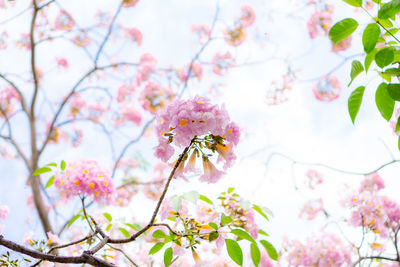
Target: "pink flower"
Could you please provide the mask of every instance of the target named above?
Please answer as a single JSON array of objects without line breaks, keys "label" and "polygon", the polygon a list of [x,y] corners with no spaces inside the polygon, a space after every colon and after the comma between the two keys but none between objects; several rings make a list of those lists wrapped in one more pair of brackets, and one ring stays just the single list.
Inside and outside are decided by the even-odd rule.
[{"label": "pink flower", "polygon": [[350,36],[345,39],[337,43],[332,42],[332,51],[336,53],[340,51],[344,51],[351,47],[352,36]]},{"label": "pink flower", "polygon": [[224,38],[227,43],[232,46],[237,46],[241,45],[244,41],[246,37],[246,34],[243,27],[241,26],[237,26],[239,27],[229,28],[231,29],[226,29],[224,34]]},{"label": "pink flower", "polygon": [[6,220],[8,216],[10,210],[9,210],[8,206],[5,205],[1,205],[0,208],[0,220]]},{"label": "pink flower", "polygon": [[56,19],[55,24],[55,29],[58,30],[63,30],[70,31],[75,25],[75,23],[73,19],[70,14],[66,11],[65,10],[61,10]]},{"label": "pink flower", "polygon": [[254,23],[255,19],[255,15],[254,11],[251,6],[246,5],[241,7],[242,15],[240,19],[243,26],[244,27],[248,27],[252,25]]},{"label": "pink flower", "polygon": [[74,162],[68,164],[64,172],[55,174],[55,187],[59,190],[61,195],[68,199],[74,196],[89,196],[93,197],[95,201],[99,202],[102,200],[110,201],[114,190],[113,182],[109,171],[99,165],[96,161],[90,160],[83,160]]},{"label": "pink flower", "polygon": [[23,244],[30,245],[28,244],[33,245],[34,243],[32,239],[34,234],[34,233],[35,232],[31,231],[27,233],[26,233],[23,238]]},{"label": "pink flower", "polygon": [[383,179],[382,179],[378,173],[375,173],[365,176],[365,178],[361,183],[360,192],[367,190],[372,192],[374,191],[378,191],[384,188],[385,187]]},{"label": "pink flower", "polygon": [[336,99],[340,96],[341,90],[340,82],[339,81],[337,77],[333,75],[328,75],[321,79],[316,86],[312,89],[315,97],[317,100],[325,102],[330,102]]},{"label": "pink flower", "polygon": [[208,41],[210,37],[211,31],[210,27],[207,25],[192,25],[192,32],[196,33],[198,36],[200,41],[203,42]]},{"label": "pink flower", "polygon": [[80,30],[75,36],[72,40],[72,42],[76,44],[77,46],[84,47],[88,46],[91,42],[91,38],[89,36],[87,31],[85,30]]},{"label": "pink flower", "polygon": [[310,17],[307,23],[307,27],[309,32],[310,37],[313,39],[320,35],[327,35],[332,25],[332,14],[333,10],[330,6],[328,8],[322,11],[315,11]]},{"label": "pink flower", "polygon": [[215,55],[212,60],[212,71],[216,74],[220,76],[224,75],[228,68],[232,67],[235,65],[235,61],[234,59],[229,52],[224,53],[226,54],[221,54],[219,53],[215,54]]},{"label": "pink flower", "polygon": [[67,59],[65,58],[56,58],[57,64],[59,66],[65,68],[63,69],[67,69],[69,65]]},{"label": "pink flower", "polygon": [[317,199],[306,202],[301,211],[299,215],[299,217],[303,217],[303,215],[306,215],[308,220],[313,220],[323,209],[323,202],[321,198]]},{"label": "pink flower", "polygon": [[134,41],[140,46],[142,43],[143,36],[140,30],[136,28],[127,28],[125,30],[127,37],[131,38]]},{"label": "pink flower", "polygon": [[141,56],[139,63],[138,69],[138,73],[136,77],[137,84],[140,85],[142,81],[147,81],[150,74],[154,72],[155,72],[157,65],[157,59],[152,56],[151,54],[147,53],[146,53]]},{"label": "pink flower", "polygon": [[310,189],[315,189],[316,186],[322,183],[323,179],[322,178],[323,176],[315,170],[311,169],[309,169],[306,174],[306,175],[309,179],[308,181],[308,185]]},{"label": "pink flower", "polygon": [[215,167],[208,159],[209,158],[204,157],[203,160],[203,164],[204,174],[198,179],[201,181],[203,181],[209,183],[216,183],[225,173],[222,171],[220,171],[217,169]]},{"label": "pink flower", "polygon": [[140,0],[123,0],[123,2],[122,6],[126,8],[134,7],[139,1]]}]

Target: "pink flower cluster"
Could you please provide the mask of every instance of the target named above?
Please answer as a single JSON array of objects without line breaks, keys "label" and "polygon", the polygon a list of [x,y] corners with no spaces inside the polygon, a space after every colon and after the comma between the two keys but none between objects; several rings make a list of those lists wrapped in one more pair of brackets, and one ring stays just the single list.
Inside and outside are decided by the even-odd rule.
[{"label": "pink flower cluster", "polygon": [[315,11],[310,17],[307,23],[307,26],[310,37],[313,39],[320,35],[325,36],[327,35],[332,25],[332,18],[333,8],[332,6],[328,6],[328,8],[324,10],[320,11]]},{"label": "pink flower cluster", "polygon": [[140,0],[123,0],[122,6],[126,8],[134,7],[139,1]]},{"label": "pink flower cluster", "polygon": [[140,46],[142,43],[143,36],[140,30],[136,28],[126,28],[125,30],[125,34],[128,38],[133,40],[134,41]]},{"label": "pink flower cluster", "polygon": [[239,20],[235,23],[234,27],[230,28],[225,31],[225,41],[230,45],[234,46],[238,46],[242,44],[246,37],[246,34],[245,29],[253,24],[255,20],[255,14],[253,9],[249,6],[242,6],[241,8],[242,14]]},{"label": "pink flower cluster", "polygon": [[323,102],[330,102],[336,99],[340,96],[341,90],[340,82],[339,81],[337,77],[333,75],[328,75],[324,77],[318,82],[318,83],[312,90],[316,99]]},{"label": "pink flower cluster", "polygon": [[0,106],[1,108],[0,117],[4,117],[4,114],[7,118],[13,111],[14,113],[15,105],[16,104],[20,102],[20,98],[16,90],[12,87],[7,87],[3,89],[0,89]]},{"label": "pink flower cluster", "polygon": [[[2,205],[0,207],[0,220],[6,220],[8,216],[9,212],[9,210],[8,206]],[[3,232],[4,228],[4,226],[0,224],[0,235]]]},{"label": "pink flower cluster", "polygon": [[[191,100],[177,100],[172,103],[157,115],[156,132],[158,135],[159,144],[155,149],[155,155],[164,161],[168,161],[174,153],[174,149],[172,143],[181,148],[189,146],[193,138],[199,138],[205,135],[204,139],[196,139],[195,142],[205,142],[205,146],[213,152],[217,152],[219,156],[218,161],[223,161],[225,169],[229,167],[235,159],[235,155],[232,148],[238,144],[240,133],[238,126],[234,123],[230,121],[229,116],[224,107],[219,107],[211,104],[209,99],[198,96]],[[216,169],[207,156],[203,156],[203,165],[204,173],[200,178],[201,181],[214,182],[218,181],[224,173]],[[196,159],[199,155],[199,149],[194,149],[186,167],[182,162],[178,168],[177,173],[181,174],[195,170]]]},{"label": "pink flower cluster", "polygon": [[287,258],[289,262],[290,266],[316,266],[320,267],[343,266],[350,266],[351,261],[350,248],[346,247],[338,237],[328,233],[324,233],[319,237],[308,238],[306,243],[304,245],[298,241],[292,241],[285,245],[288,253]]},{"label": "pink flower cluster", "polygon": [[163,108],[175,98],[175,94],[169,89],[171,88],[164,88],[160,86],[160,85],[156,83],[151,81],[152,82],[148,82],[142,91],[140,97],[141,102],[142,100],[142,105],[143,109],[147,110],[154,114],[156,114],[159,110]]},{"label": "pink flower cluster", "polygon": [[345,204],[353,210],[350,217],[349,222],[351,225],[356,227],[363,226],[384,238],[388,237],[389,231],[390,229],[397,230],[400,224],[400,205],[387,197],[378,194],[379,191],[385,187],[382,178],[377,173],[375,173],[365,177],[361,184],[359,191],[350,196]]},{"label": "pink flower cluster", "polygon": [[212,60],[212,70],[216,75],[223,76],[228,69],[229,68],[234,66],[235,65],[235,61],[231,54],[228,52],[224,53],[226,54],[221,54],[219,53],[215,54],[215,55]]},{"label": "pink flower cluster", "polygon": [[311,220],[313,220],[322,210],[323,212],[323,202],[321,198],[315,200],[311,200],[305,203],[305,204],[300,212],[299,217],[303,217],[303,215],[306,216],[306,219]]},{"label": "pink flower cluster", "polygon": [[[196,77],[199,81],[201,80],[203,73],[203,69],[202,65],[198,61],[194,61],[186,67],[182,69],[178,69],[178,73],[179,79],[183,82],[187,82],[185,81],[189,78]],[[189,68],[190,70],[190,77],[189,76]]]},{"label": "pink flower cluster", "polygon": [[336,53],[338,52],[347,50],[351,46],[352,36],[350,36],[345,39],[337,43],[332,42],[332,51]]},{"label": "pink flower cluster", "polygon": [[55,29],[57,30],[61,30],[70,31],[75,25],[75,23],[72,17],[67,11],[63,10],[61,10],[56,19],[55,24]]},{"label": "pink flower cluster", "polygon": [[311,169],[309,169],[306,174],[306,175],[308,178],[308,184],[309,188],[313,190],[317,185],[321,184],[323,180],[322,178],[323,176],[315,170]]},{"label": "pink flower cluster", "polygon": [[141,56],[138,66],[138,72],[136,76],[136,80],[138,86],[139,85],[144,81],[147,81],[149,77],[150,74],[156,71],[157,65],[157,59],[152,56],[151,54],[147,53],[146,53]]},{"label": "pink flower cluster", "polygon": [[207,25],[192,25],[192,32],[196,33],[198,35],[200,42],[204,42],[210,39],[211,30],[209,26]]},{"label": "pink flower cluster", "polygon": [[65,170],[61,173],[57,172],[55,175],[55,187],[59,190],[61,195],[67,199],[77,195],[82,196],[92,196],[96,202],[97,201],[105,200],[110,201],[114,190],[113,182],[109,171],[99,165],[96,161],[90,160],[83,160],[74,162],[68,164]]}]

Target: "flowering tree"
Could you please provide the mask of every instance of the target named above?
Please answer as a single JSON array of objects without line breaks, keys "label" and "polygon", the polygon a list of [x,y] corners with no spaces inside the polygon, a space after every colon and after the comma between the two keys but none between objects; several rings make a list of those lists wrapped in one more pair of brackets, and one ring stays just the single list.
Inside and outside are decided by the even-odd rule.
[{"label": "flowering tree", "polygon": [[[88,264],[96,266],[151,265],[155,262],[163,262],[164,266],[196,263],[207,264],[208,260],[199,255],[211,248],[220,254],[224,247],[227,258],[207,258],[225,264],[226,260],[243,266],[244,255],[241,246],[249,246],[250,261],[257,265],[268,260],[260,248],[268,253],[268,258],[277,259],[277,251],[263,236],[268,236],[256,222],[256,215],[268,220],[267,209],[244,200],[230,187],[218,197],[218,203],[195,191],[166,197],[171,183],[178,183],[188,179],[188,174],[199,177],[199,181],[212,184],[222,178],[235,161],[235,147],[239,144],[240,128],[230,118],[224,106],[213,104],[210,99],[198,96],[183,100],[184,93],[209,76],[209,81],[223,75],[236,64],[229,47],[239,49],[255,20],[255,13],[250,6],[242,5],[229,27],[221,21],[219,4],[215,4],[213,19],[204,24],[191,27],[197,37],[195,55],[184,64],[176,66],[162,66],[154,55],[147,53],[125,53],[141,46],[146,36],[127,19],[142,4],[136,0],[123,0],[87,13],[84,17],[79,16],[80,9],[71,2],[34,0],[30,1],[0,1],[0,7],[13,15],[1,22],[10,29],[29,22],[29,28],[2,31],[0,48],[11,58],[20,62],[17,69],[5,68],[0,71],[1,153],[4,158],[17,159],[24,164],[31,193],[27,203],[36,211],[44,235],[32,232],[26,233],[22,245],[0,234],[0,246],[20,255],[5,253],[0,260],[0,265],[15,266],[28,262],[36,266],[46,266],[53,263]],[[52,152],[80,146],[87,133],[98,143],[108,139],[113,168],[89,158],[54,162]],[[141,154],[129,158],[127,150],[153,132],[157,136],[158,144],[154,149],[154,156],[161,160],[153,167],[154,178],[150,180],[138,179],[131,174],[138,168],[148,168]],[[135,218],[115,219],[109,212],[100,212],[104,206],[128,207],[139,190],[156,203],[149,218]],[[10,211],[5,202],[0,208],[0,220],[5,220]],[[81,203],[79,208],[70,209],[77,200]],[[99,139],[99,128],[106,138]],[[87,129],[92,126],[96,127],[91,134]],[[209,49],[216,42],[216,47]]]}]

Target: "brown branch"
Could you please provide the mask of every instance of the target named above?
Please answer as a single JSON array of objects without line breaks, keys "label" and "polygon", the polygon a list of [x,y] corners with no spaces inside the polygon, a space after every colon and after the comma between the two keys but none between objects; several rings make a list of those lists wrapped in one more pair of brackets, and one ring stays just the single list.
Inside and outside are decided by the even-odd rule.
[{"label": "brown branch", "polygon": [[65,263],[82,264],[86,263],[94,266],[105,267],[112,267],[116,265],[114,265],[96,257],[89,251],[84,251],[81,256],[58,256],[40,252],[35,250],[30,249],[11,241],[6,239],[0,234],[0,245],[8,248],[12,250],[34,258],[48,261],[52,262]]}]

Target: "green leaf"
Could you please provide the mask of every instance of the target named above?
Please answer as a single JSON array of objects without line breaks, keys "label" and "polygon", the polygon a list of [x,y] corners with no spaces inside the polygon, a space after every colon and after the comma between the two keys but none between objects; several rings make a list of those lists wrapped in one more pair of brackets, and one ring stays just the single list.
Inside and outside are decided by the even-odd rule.
[{"label": "green leaf", "polygon": [[110,222],[112,222],[112,216],[108,213],[103,213],[103,216]]},{"label": "green leaf", "polygon": [[400,137],[399,135],[398,144],[398,148],[400,151]]},{"label": "green leaf", "polygon": [[76,215],[69,221],[68,226],[69,227],[80,217],[82,216],[78,214]]},{"label": "green leaf", "polygon": [[352,92],[348,100],[348,111],[350,115],[353,125],[356,117],[360,107],[365,89],[365,87],[364,86],[360,86]]},{"label": "green leaf", "polygon": [[[388,19],[381,19],[375,18],[373,19],[377,22],[379,22],[379,24],[386,28],[391,28],[393,27],[393,23]],[[380,37],[379,39],[383,40],[381,41],[379,41],[385,43],[385,40],[384,39]]]},{"label": "green leaf", "polygon": [[[386,36],[391,36],[395,34],[400,30],[396,28],[391,28],[393,29],[390,29],[382,35]],[[397,44],[395,41],[394,44]],[[387,43],[390,44],[390,43],[391,42]]]},{"label": "green leaf", "polygon": [[57,164],[55,163],[50,163],[44,166],[57,167]]},{"label": "green leaf", "polygon": [[165,267],[168,267],[171,263],[173,256],[173,251],[171,247],[170,247],[166,249],[164,253],[164,263]]},{"label": "green leaf", "polygon": [[121,233],[127,238],[131,237],[130,236],[129,230],[128,232],[126,229],[122,228],[118,228]]},{"label": "green leaf", "polygon": [[392,76],[400,76],[400,69],[396,68],[388,68],[390,69],[386,69],[383,73],[384,74]]},{"label": "green leaf", "polygon": [[350,86],[355,77],[360,74],[364,70],[363,66],[360,61],[356,60],[355,59],[352,63],[351,73],[350,74],[351,80],[348,86]]},{"label": "green leaf", "polygon": [[387,89],[387,84],[385,83],[381,83],[378,87],[375,94],[375,101],[378,109],[385,120],[389,121],[392,116],[394,108],[395,102],[390,96]]},{"label": "green leaf", "polygon": [[47,167],[44,167],[36,169],[32,175],[33,176],[35,176],[40,175],[44,173],[51,172],[52,170],[51,168]]},{"label": "green leaf", "polygon": [[400,101],[400,84],[388,84],[387,87],[388,92],[391,98],[397,101]]},{"label": "green leaf", "polygon": [[382,19],[386,19],[392,17],[398,13],[399,11],[400,13],[400,0],[393,0],[383,5],[378,12],[378,18]]},{"label": "green leaf", "polygon": [[258,266],[260,262],[261,256],[260,250],[259,250],[258,246],[254,243],[252,243],[250,249],[251,247],[251,257],[253,262],[255,266]]},{"label": "green leaf", "polygon": [[216,231],[212,231],[214,232],[209,233],[209,242],[211,242],[217,239],[218,239],[219,235],[220,234]]},{"label": "green leaf", "polygon": [[183,196],[183,198],[193,203],[194,204],[196,204],[200,197],[200,194],[196,191],[192,191],[185,193]]},{"label": "green leaf", "polygon": [[384,73],[385,72],[378,72],[379,76],[380,76],[385,80],[390,83],[392,78],[392,76]]},{"label": "green leaf", "polygon": [[351,35],[357,28],[359,24],[358,23],[358,22],[351,18],[347,18],[338,22],[330,29],[329,34],[329,38],[335,43],[337,43]]},{"label": "green leaf", "polygon": [[243,262],[243,254],[241,249],[238,243],[235,241],[231,239],[225,239],[225,242],[227,249],[228,254],[233,261],[237,264],[241,266],[242,266]]},{"label": "green leaf", "polygon": [[260,242],[264,247],[268,254],[270,258],[276,261],[277,261],[278,257],[278,254],[276,250],[272,244],[265,240],[261,240]]},{"label": "green leaf", "polygon": [[393,63],[396,62],[400,62],[400,50],[395,50],[394,53],[394,58]]},{"label": "green leaf", "polygon": [[209,205],[213,205],[213,203],[210,199],[203,195],[200,195],[200,200],[204,201],[205,202],[211,204]]},{"label": "green leaf", "polygon": [[112,225],[113,224],[108,224],[107,228],[106,226],[106,231],[109,231],[111,229]]},{"label": "green leaf", "polygon": [[131,228],[136,231],[138,231],[142,229],[142,228],[139,224],[135,224],[125,223],[125,225]]},{"label": "green leaf", "polygon": [[161,230],[158,230],[154,231],[152,235],[154,237],[152,238],[160,239],[158,238],[163,238],[167,235]]},{"label": "green leaf", "polygon": [[388,65],[391,64],[394,59],[394,55],[393,48],[389,47],[384,47],[377,52],[375,56],[375,61],[377,65],[381,68],[383,68]]},{"label": "green leaf", "polygon": [[395,126],[395,131],[396,133],[400,131],[400,115],[397,120],[397,122]]},{"label": "green leaf", "polygon": [[62,171],[64,171],[66,167],[66,164],[64,160],[61,161],[61,166],[60,166]]},{"label": "green leaf", "polygon": [[266,219],[268,222],[269,220],[268,216],[264,213],[261,207],[257,205],[253,205],[253,209]]},{"label": "green leaf", "polygon": [[343,0],[341,1],[345,2],[350,5],[356,7],[361,7],[362,5],[362,0]]},{"label": "green leaf", "polygon": [[227,192],[228,192],[228,194],[232,193],[234,190],[234,188],[230,187],[232,188],[229,188]]},{"label": "green leaf", "polygon": [[372,51],[375,47],[378,40],[380,34],[380,30],[379,26],[375,23],[372,23],[368,25],[364,31],[362,37],[362,41],[364,49],[365,52],[368,53]]},{"label": "green leaf", "polygon": [[260,234],[267,236],[269,236],[266,232],[260,229],[258,232]]},{"label": "green leaf", "polygon": [[209,225],[209,226],[216,230],[218,230],[218,225],[212,222],[211,222],[207,224]]},{"label": "green leaf", "polygon": [[243,230],[239,229],[234,229],[230,232],[233,234],[239,237],[239,238],[247,240],[253,243],[257,243],[256,242],[248,233]]},{"label": "green leaf", "polygon": [[232,222],[233,220],[230,216],[226,216],[226,215],[222,213],[221,215],[221,219],[220,224],[222,225],[226,225]]},{"label": "green leaf", "polygon": [[366,55],[364,63],[365,67],[365,69],[366,73],[367,73],[371,64],[375,57],[375,55],[377,51],[377,50],[375,47],[373,50]]},{"label": "green leaf", "polygon": [[47,182],[45,186],[45,190],[46,189],[52,185],[54,184],[55,176],[53,175]]},{"label": "green leaf", "polygon": [[155,254],[156,253],[162,249],[164,245],[164,243],[163,242],[159,242],[155,244],[150,250],[148,254],[151,255]]}]

